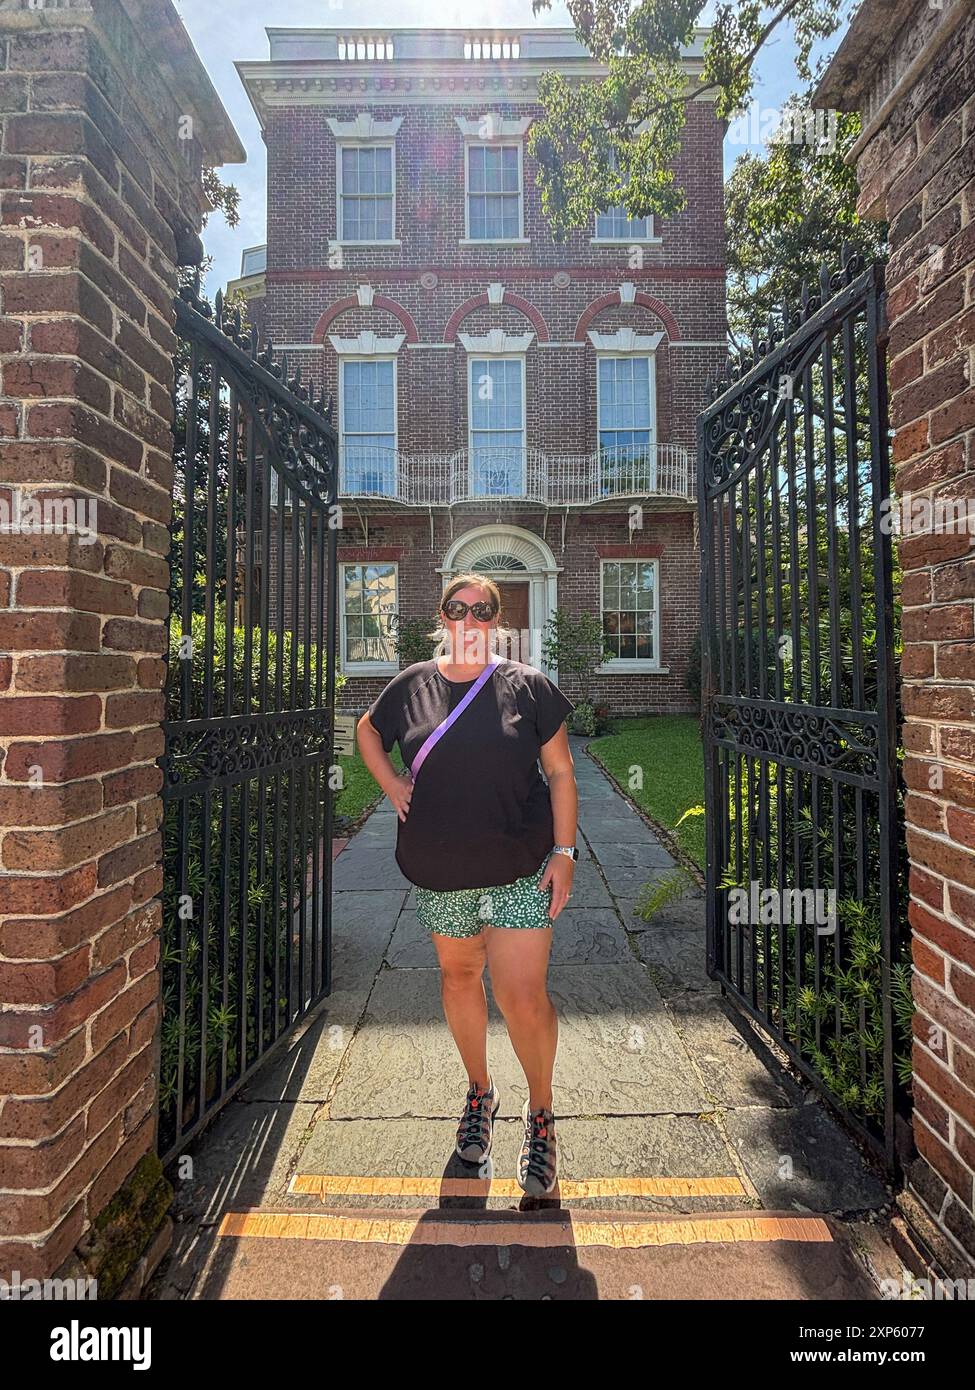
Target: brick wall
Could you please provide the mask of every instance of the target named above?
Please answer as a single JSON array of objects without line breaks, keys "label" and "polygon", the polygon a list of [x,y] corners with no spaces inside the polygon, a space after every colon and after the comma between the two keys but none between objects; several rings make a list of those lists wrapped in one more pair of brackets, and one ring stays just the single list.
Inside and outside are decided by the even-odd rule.
[{"label": "brick wall", "polygon": [[[870,116],[892,98],[890,113],[868,125],[856,158],[863,213],[889,220],[891,256],[887,273],[890,405],[897,492],[904,498],[970,501],[975,495],[975,23],[970,6],[898,6],[896,14],[868,0],[816,103],[830,105],[856,68],[853,105]],[[919,1155],[901,1202],[915,1246],[940,1271],[961,1270],[975,1250],[975,776],[975,538],[967,526],[933,529],[902,533],[904,769],[914,963],[914,1135]],[[914,62],[917,76],[892,85]]]},{"label": "brick wall", "polygon": [[[169,0],[129,5],[103,2],[63,9],[5,6],[0,18],[0,210],[0,497],[9,525],[0,538],[0,1049],[0,1277],[48,1275],[88,1240],[84,1233],[154,1146],[159,975],[161,718],[172,482],[172,300],[180,258],[199,256],[201,139],[234,159],[237,144]],[[33,530],[30,505],[42,499],[72,499],[74,529]],[[142,43],[150,31],[155,45],[151,61]]]}]

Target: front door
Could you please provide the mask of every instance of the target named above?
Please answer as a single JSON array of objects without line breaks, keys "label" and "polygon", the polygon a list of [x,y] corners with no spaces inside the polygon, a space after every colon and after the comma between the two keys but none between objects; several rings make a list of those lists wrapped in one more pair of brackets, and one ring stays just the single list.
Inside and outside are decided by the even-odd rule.
[{"label": "front door", "polygon": [[511,660],[529,663],[531,650],[529,614],[529,584],[527,580],[517,581],[497,581],[502,607],[499,622],[502,627],[513,631],[514,635],[505,643],[500,644],[499,650]]}]

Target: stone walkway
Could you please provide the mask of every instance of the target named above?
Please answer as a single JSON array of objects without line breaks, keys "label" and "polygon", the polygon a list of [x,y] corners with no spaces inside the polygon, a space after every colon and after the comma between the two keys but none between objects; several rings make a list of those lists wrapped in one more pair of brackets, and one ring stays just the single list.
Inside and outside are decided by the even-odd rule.
[{"label": "stone walkway", "polygon": [[549,988],[561,1024],[554,1093],[559,1138],[560,1186],[545,1202],[529,1202],[514,1182],[527,1088],[485,976],[490,1007],[489,1059],[501,1096],[490,1183],[454,1155],[452,1146],[468,1080],[443,1018],[435,948],[416,920],[412,887],[394,863],[396,816],[386,799],[334,863],[334,990],[299,1036],[268,1064],[191,1149],[193,1175],[176,1183],[173,1251],[153,1283],[155,1297],[285,1297],[429,1297],[624,1298],[635,1285],[649,1298],[877,1298],[874,1279],[901,1273],[883,1234],[890,1193],[821,1102],[797,1084],[705,973],[703,898],[695,891],[644,923],[632,911],[642,883],[672,871],[674,862],[644,821],[585,750],[585,739],[572,739],[580,801],[580,850],[571,905],[555,922]]}]

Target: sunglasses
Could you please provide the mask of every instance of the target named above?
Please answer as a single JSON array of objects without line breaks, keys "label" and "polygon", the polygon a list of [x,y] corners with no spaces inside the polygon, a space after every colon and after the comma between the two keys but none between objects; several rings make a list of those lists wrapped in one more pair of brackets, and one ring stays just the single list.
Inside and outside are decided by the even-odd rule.
[{"label": "sunglasses", "polygon": [[478,622],[488,622],[495,616],[497,609],[491,601],[478,601],[470,605],[460,600],[451,599],[443,603],[441,610],[451,621],[457,621],[465,617],[469,611]]}]

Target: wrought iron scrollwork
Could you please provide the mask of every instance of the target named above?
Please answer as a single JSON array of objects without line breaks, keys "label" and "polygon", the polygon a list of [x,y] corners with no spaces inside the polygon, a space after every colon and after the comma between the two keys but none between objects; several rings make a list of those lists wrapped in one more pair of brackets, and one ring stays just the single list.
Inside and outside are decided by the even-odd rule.
[{"label": "wrought iron scrollwork", "polygon": [[710,710],[710,733],[715,740],[760,756],[764,755],[811,772],[826,772],[844,774],[859,785],[873,788],[879,785],[878,715],[867,712],[850,712],[773,704],[763,701],[725,700],[717,697]]},{"label": "wrought iron scrollwork", "polygon": [[242,717],[167,727],[167,750],[162,762],[166,788],[174,788],[200,781],[214,781],[282,770],[292,763],[304,763],[310,758],[327,755],[331,746],[331,731],[328,710],[318,709]]}]

